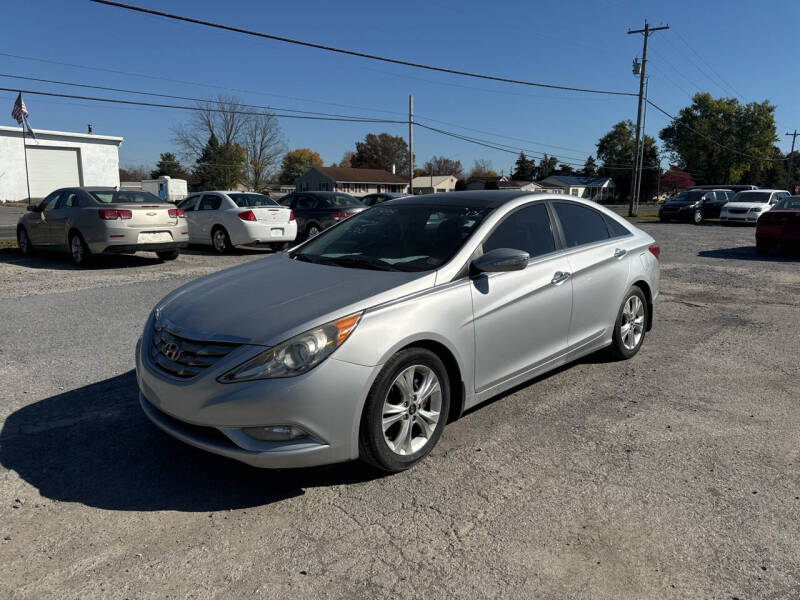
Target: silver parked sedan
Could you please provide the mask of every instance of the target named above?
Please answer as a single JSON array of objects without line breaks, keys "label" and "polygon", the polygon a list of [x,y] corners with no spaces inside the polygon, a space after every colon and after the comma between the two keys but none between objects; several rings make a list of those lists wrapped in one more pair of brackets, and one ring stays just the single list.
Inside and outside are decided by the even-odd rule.
[{"label": "silver parked sedan", "polygon": [[183,210],[147,192],[100,187],[79,187],[55,190],[38,204],[28,207],[28,212],[20,218],[17,227],[17,241],[22,254],[28,255],[37,249],[68,250],[75,265],[85,265],[94,255],[133,253],[140,251],[154,251],[161,260],[172,260],[178,257],[180,248],[188,246],[188,229]]},{"label": "silver parked sedan", "polygon": [[430,452],[448,421],[459,417],[463,411],[538,375],[605,347],[620,359],[637,354],[652,323],[653,303],[659,291],[659,249],[652,238],[605,208],[575,198],[510,191],[435,194],[392,200],[349,218],[289,252],[231,268],[184,285],[159,302],[148,319],[135,353],[141,405],[151,420],[168,433],[192,445],[260,467],[300,467],[360,458],[387,472],[408,468]]}]

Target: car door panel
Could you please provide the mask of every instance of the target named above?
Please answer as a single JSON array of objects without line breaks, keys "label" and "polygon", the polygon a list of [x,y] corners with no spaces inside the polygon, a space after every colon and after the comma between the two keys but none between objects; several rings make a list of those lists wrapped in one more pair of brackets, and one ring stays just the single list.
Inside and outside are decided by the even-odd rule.
[{"label": "car door panel", "polygon": [[483,274],[473,280],[472,291],[476,351],[475,366],[475,390],[479,393],[521,374],[563,353],[566,349],[572,303],[572,282],[568,279],[558,283],[552,283],[557,272],[569,272],[569,262],[561,257],[531,263],[522,271],[503,273]]},{"label": "car door panel", "polygon": [[49,244],[63,248],[66,248],[68,243],[67,237],[70,219],[74,211],[78,209],[78,192],[74,190],[65,190],[61,195],[59,200],[54,210],[50,211],[47,217],[47,235],[49,239]]},{"label": "car door panel", "polygon": [[50,216],[55,210],[63,191],[59,190],[46,197],[39,205],[40,210],[34,213],[29,222],[29,227],[28,234],[32,243],[39,246],[51,246],[53,237],[50,231],[50,225],[49,220]]}]

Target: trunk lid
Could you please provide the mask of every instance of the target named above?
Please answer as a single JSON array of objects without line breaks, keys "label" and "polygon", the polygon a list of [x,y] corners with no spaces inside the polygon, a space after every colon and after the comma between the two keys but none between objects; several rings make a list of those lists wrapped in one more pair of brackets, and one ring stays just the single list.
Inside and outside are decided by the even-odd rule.
[{"label": "trunk lid", "polygon": [[170,218],[169,211],[175,211],[176,207],[171,204],[147,204],[125,203],[112,203],[102,207],[105,209],[126,210],[131,211],[131,218],[121,219],[121,223],[128,227],[138,229],[147,229],[168,227],[175,226],[178,220],[177,216]]},{"label": "trunk lid", "polygon": [[284,207],[274,206],[276,207],[255,207],[248,209],[253,212],[258,222],[269,224],[284,224],[289,222],[290,218],[291,209]]}]

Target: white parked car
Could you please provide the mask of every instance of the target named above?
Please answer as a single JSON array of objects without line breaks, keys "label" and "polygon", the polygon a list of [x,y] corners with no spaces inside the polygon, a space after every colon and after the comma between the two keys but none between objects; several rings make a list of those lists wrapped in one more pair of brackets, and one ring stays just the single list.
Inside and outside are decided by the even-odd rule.
[{"label": "white parked car", "polygon": [[296,239],[297,225],[292,210],[282,206],[265,195],[248,192],[224,191],[208,191],[191,195],[179,203],[177,207],[184,211],[189,227],[189,242],[196,244],[210,244],[218,253],[226,253],[234,246],[258,243],[269,243],[274,250],[280,250]]},{"label": "white parked car", "polygon": [[755,225],[760,215],[767,211],[780,201],[790,195],[786,190],[763,189],[739,191],[733,199],[722,207],[720,215],[720,220],[723,224],[732,222],[747,223]]}]

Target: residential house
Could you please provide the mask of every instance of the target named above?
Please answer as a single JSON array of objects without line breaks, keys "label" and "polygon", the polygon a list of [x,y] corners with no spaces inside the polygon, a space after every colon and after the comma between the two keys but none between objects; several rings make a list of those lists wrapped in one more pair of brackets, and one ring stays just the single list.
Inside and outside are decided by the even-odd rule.
[{"label": "residential house", "polygon": [[538,182],[519,180],[508,180],[504,181],[498,181],[498,189],[517,189],[522,191],[539,192],[545,191],[543,187]]},{"label": "residential house", "polygon": [[435,176],[426,175],[424,176],[414,177],[412,181],[414,194],[424,194],[450,192],[454,190],[457,181],[456,177],[451,175]]},{"label": "residential house", "polygon": [[295,180],[296,191],[335,191],[348,193],[357,197],[363,196],[369,193],[383,192],[408,193],[408,179],[381,169],[371,169],[340,167],[313,167]]},{"label": "residential house", "polygon": [[488,176],[474,177],[470,178],[466,185],[466,190],[483,190],[500,189],[500,184],[509,181],[509,177],[502,176]]},{"label": "residential house", "polygon": [[607,202],[613,200],[616,196],[616,192],[615,185],[612,179],[607,177],[595,177],[575,176],[553,175],[542,180],[538,183],[545,188],[553,188],[558,189],[565,194],[598,202]]}]

